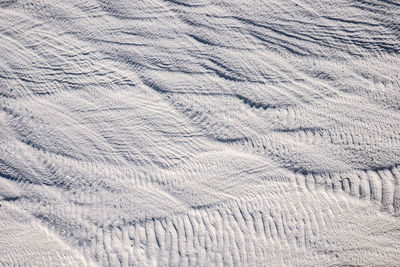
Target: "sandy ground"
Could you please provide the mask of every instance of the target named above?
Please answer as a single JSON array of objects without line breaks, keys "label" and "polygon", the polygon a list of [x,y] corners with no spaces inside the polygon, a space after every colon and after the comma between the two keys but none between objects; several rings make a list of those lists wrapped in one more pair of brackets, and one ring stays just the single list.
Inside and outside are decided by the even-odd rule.
[{"label": "sandy ground", "polygon": [[88,0],[81,1],[31,0],[0,0],[0,265],[9,266],[355,266],[400,266],[400,16],[400,3],[394,0],[193,1],[175,0],[128,1]]}]

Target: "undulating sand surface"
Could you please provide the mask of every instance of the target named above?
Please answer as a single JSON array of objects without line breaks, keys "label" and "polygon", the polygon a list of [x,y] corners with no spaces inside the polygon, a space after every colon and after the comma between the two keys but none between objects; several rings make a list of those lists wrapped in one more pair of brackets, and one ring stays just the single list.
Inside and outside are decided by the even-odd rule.
[{"label": "undulating sand surface", "polygon": [[368,266],[400,266],[400,2],[396,0],[283,0],[217,1],[153,0],[147,1],[109,0],[0,0],[0,266]]}]

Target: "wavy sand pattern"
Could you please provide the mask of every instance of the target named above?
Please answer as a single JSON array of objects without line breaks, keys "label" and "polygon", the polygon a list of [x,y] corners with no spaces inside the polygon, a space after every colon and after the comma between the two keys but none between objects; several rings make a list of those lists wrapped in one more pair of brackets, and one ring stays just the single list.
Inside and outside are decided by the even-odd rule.
[{"label": "wavy sand pattern", "polygon": [[400,3],[394,0],[322,0],[215,1],[155,0],[145,1],[111,0],[0,0],[0,265],[13,266],[339,266],[347,265],[376,266],[398,266],[400,262],[400,40]]}]

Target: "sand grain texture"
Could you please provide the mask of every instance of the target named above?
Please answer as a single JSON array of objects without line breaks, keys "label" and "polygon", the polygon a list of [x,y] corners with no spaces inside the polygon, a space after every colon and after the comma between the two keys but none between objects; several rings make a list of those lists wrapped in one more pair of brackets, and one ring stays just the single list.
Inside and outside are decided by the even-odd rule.
[{"label": "sand grain texture", "polygon": [[393,0],[205,1],[164,0],[140,1],[115,0],[51,1],[2,0],[0,7],[0,266],[254,266],[398,266],[400,262],[400,48],[400,3]]}]

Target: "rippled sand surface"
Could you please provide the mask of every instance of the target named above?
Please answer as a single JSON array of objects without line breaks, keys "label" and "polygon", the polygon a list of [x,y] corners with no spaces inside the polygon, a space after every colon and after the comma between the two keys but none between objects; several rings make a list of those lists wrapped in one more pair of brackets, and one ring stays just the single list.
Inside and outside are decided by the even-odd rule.
[{"label": "rippled sand surface", "polygon": [[62,1],[50,0],[0,0],[0,266],[258,266],[395,266],[400,264],[400,77],[400,2],[393,0],[191,1],[177,0],[155,1],[101,0]]}]

